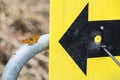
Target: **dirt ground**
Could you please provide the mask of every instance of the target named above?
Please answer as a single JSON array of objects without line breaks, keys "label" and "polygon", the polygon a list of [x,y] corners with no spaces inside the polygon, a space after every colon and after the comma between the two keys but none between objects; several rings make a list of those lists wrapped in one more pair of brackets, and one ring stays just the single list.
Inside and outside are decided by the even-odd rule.
[{"label": "dirt ground", "polygon": [[[22,42],[21,41],[26,38],[29,38],[35,35],[36,34],[41,34],[49,33],[49,5],[50,1],[48,0],[0,0],[0,80],[1,80],[2,73],[5,66],[11,56],[22,44]],[[44,50],[46,51],[41,52],[41,54],[38,54],[34,57],[27,63],[26,64],[20,73],[18,80],[48,80],[48,50]]]}]

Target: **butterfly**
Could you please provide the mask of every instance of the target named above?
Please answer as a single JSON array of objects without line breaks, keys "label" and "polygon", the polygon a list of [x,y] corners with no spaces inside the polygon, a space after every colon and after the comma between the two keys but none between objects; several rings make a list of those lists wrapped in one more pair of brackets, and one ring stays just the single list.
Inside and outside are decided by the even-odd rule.
[{"label": "butterfly", "polygon": [[22,40],[22,44],[23,43],[27,44],[32,45],[36,43],[37,43],[38,40],[40,35],[38,34],[36,35],[31,38]]}]

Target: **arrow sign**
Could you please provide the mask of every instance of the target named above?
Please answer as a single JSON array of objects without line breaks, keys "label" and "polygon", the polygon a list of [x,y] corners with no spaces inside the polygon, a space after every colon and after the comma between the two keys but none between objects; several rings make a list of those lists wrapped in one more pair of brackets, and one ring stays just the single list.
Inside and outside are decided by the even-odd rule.
[{"label": "arrow sign", "polygon": [[59,41],[60,43],[67,52],[72,58],[79,67],[83,72],[86,76],[87,68],[87,58],[105,57],[109,56],[101,47],[102,44],[106,45],[108,50],[112,53],[113,56],[120,56],[120,20],[113,20],[95,21],[88,21],[88,3],[85,8],[83,10],[78,16],[75,21],[74,21],[70,27],[65,33],[61,39]]}]

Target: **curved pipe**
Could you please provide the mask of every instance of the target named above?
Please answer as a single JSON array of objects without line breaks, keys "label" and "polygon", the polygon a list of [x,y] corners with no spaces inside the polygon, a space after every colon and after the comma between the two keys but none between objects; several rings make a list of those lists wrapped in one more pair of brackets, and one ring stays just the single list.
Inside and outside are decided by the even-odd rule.
[{"label": "curved pipe", "polygon": [[45,35],[40,36],[37,43],[36,43],[32,45],[25,44],[20,47],[16,52],[16,53],[13,54],[13,55],[8,62],[3,72],[2,76],[2,80],[17,80],[17,78],[21,70],[25,64],[30,59],[39,52],[43,51],[44,50],[48,47],[49,41],[49,34],[45,34]]}]

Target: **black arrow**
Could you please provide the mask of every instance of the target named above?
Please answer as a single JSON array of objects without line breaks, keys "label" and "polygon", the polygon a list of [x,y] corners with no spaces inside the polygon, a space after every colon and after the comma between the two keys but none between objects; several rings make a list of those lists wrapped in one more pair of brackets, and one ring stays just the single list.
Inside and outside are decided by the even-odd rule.
[{"label": "black arrow", "polygon": [[[113,56],[117,56],[120,55],[120,20],[112,20],[96,21],[88,21],[88,3],[85,8],[83,10],[78,16],[74,22],[72,24],[69,29],[68,29],[60,40],[60,43],[72,58],[81,69],[84,73],[86,76],[86,72],[87,58],[102,57],[108,56],[109,55],[105,53],[101,47],[102,44],[106,45],[108,50],[112,53]],[[102,36],[102,40],[101,43],[97,44],[94,42],[94,38],[96,35],[100,35]]]}]

